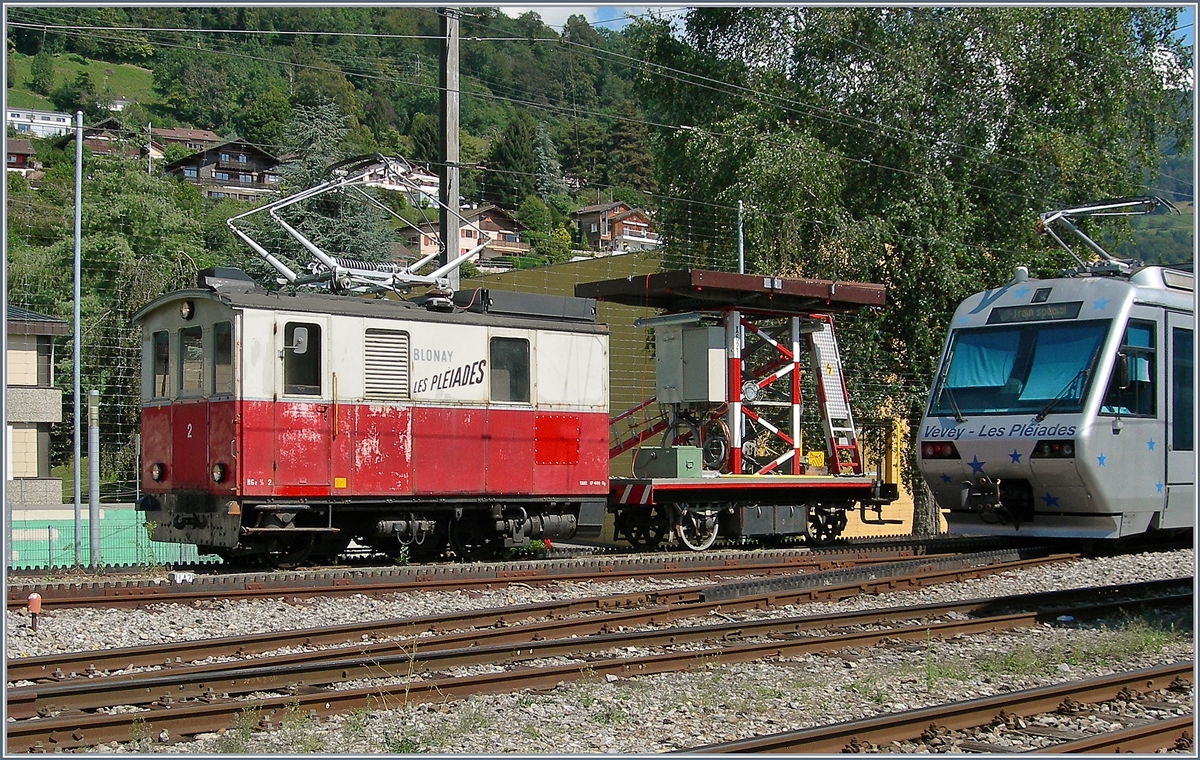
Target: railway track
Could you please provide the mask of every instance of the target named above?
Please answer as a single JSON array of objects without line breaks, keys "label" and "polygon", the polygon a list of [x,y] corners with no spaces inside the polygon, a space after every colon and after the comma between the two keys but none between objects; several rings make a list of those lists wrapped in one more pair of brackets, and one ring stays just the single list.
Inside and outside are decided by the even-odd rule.
[{"label": "railway track", "polygon": [[[1054,607],[1071,602],[1085,604],[1071,609],[1075,616],[1102,615],[1135,603],[1128,597],[1142,597],[1162,605],[1190,603],[1190,580],[1176,581],[864,612],[846,615],[775,619],[604,633],[622,627],[650,624],[760,606],[772,599],[743,599],[740,607],[692,602],[657,609],[627,610],[573,620],[549,620],[492,631],[470,631],[443,638],[343,648],[268,658],[94,678],[68,679],[9,689],[9,716],[52,715],[9,724],[9,750],[66,748],[128,739],[137,726],[175,737],[219,729],[249,705],[234,695],[282,692],[287,696],[256,699],[252,707],[266,719],[282,709],[315,710],[319,715],[361,707],[380,708],[406,701],[554,686],[560,682],[694,669],[716,659],[728,663],[872,644],[885,640],[920,640],[932,635],[955,635],[1033,625],[1062,612]],[[873,628],[897,620],[926,620],[955,613],[976,618],[814,636],[797,634],[817,629],[849,626]],[[572,656],[575,662],[513,669],[480,675],[444,676],[446,672],[467,666],[513,664]],[[149,705],[150,709],[118,716],[79,712],[119,704]],[[379,683],[366,688],[332,689],[318,688],[351,680],[400,679],[399,683]],[[604,653],[650,647],[673,648],[665,653],[633,657],[610,656]],[[202,642],[192,642],[197,654],[209,655]],[[695,648],[699,643],[718,641],[716,648]],[[1026,611],[997,614],[1008,607]]]},{"label": "railway track", "polygon": [[[1173,688],[1182,689],[1194,684],[1194,660],[1152,668],[1014,692],[969,701],[897,713],[874,718],[687,749],[687,754],[756,753],[819,753],[864,752],[901,742],[927,742],[944,739],[951,732],[970,729],[1056,711],[1086,709],[1086,705],[1112,701],[1138,693],[1153,693]],[[1043,753],[1085,752],[1151,752],[1166,748],[1191,748],[1193,716],[1189,715],[1133,727],[1111,734],[1074,738],[1036,751]],[[978,752],[1005,751],[1001,747],[979,742],[962,742],[956,746]]]},{"label": "railway track", "polygon": [[416,590],[479,588],[514,582],[530,584],[661,577],[767,575],[832,569],[993,547],[997,542],[930,540],[865,543],[859,546],[812,550],[807,548],[689,553],[584,556],[565,559],[493,563],[421,565],[294,572],[196,576],[184,583],[160,579],[148,580],[10,584],[7,593],[8,609],[24,607],[31,592],[42,596],[42,608],[98,606],[107,607],[134,607],[155,603],[189,603],[215,598],[232,600],[283,596],[297,599],[315,595],[385,594]]}]

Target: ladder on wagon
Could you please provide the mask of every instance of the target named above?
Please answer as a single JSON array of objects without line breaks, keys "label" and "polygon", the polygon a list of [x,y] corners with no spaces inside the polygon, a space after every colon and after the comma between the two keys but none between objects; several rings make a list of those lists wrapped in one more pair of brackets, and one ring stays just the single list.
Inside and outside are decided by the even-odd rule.
[{"label": "ladder on wagon", "polygon": [[807,333],[809,351],[816,387],[821,418],[833,460],[829,465],[830,472],[859,474],[863,472],[857,434],[842,370],[842,364],[831,317],[827,315],[812,315],[814,329]]}]

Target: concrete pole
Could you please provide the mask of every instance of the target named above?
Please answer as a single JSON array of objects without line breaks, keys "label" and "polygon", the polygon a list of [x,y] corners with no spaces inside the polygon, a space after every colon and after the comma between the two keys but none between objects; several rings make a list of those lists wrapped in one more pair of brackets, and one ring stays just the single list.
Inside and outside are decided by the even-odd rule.
[{"label": "concrete pole", "polygon": [[81,347],[80,307],[81,299],[81,225],[83,142],[83,111],[76,111],[76,166],[75,189],[74,230],[73,366],[73,427],[74,521],[74,560],[76,568],[81,565],[81,429],[81,385],[80,381]]},{"label": "concrete pole", "polygon": [[99,419],[100,400],[98,390],[89,390],[88,395],[88,417],[89,527],[90,567],[94,569],[101,567],[100,547],[99,504],[100,476]]},{"label": "concrete pole", "polygon": [[[439,263],[444,265],[459,256],[461,247],[459,215],[460,183],[459,160],[459,11],[451,8],[443,8],[439,10],[442,41],[442,58],[440,70],[440,113],[442,166],[440,172],[440,194],[443,205],[440,209],[439,228],[445,248]],[[459,271],[457,267],[448,274],[451,290],[457,290],[459,285]]]}]

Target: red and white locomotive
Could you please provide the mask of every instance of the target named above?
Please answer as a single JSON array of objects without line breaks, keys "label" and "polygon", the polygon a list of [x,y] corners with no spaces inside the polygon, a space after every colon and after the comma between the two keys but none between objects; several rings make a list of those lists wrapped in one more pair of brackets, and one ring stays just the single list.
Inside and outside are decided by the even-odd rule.
[{"label": "red and white locomotive", "polygon": [[257,552],[279,567],[340,553],[353,538],[394,554],[406,545],[411,557],[434,556],[449,542],[460,557],[482,557],[530,539],[599,535],[608,489],[608,329],[595,323],[593,300],[470,290],[455,295],[464,308],[431,301],[432,309],[406,301],[264,291],[235,269],[202,272],[200,288],[169,293],[148,305],[134,317],[143,330],[142,502],[155,540],[191,544],[226,557]]}]

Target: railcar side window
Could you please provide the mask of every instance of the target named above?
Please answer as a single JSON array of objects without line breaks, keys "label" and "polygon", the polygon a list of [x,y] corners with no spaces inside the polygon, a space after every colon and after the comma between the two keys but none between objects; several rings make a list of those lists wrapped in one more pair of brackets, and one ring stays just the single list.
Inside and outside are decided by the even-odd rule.
[{"label": "railcar side window", "polygon": [[202,327],[197,325],[184,328],[179,331],[180,341],[180,392],[192,395],[202,392],[203,372],[203,340]]},{"label": "railcar side window", "polygon": [[[1120,388],[1119,366],[1114,366],[1108,389],[1101,410],[1101,414],[1110,414],[1154,417],[1157,413],[1156,397],[1155,323],[1130,320],[1119,353],[1125,356],[1128,369],[1128,385],[1124,388]],[[1118,357],[1117,362],[1123,361]]]},{"label": "railcar side window", "polygon": [[169,338],[169,333],[165,331],[158,331],[153,333],[154,362],[153,391],[153,398],[167,398],[170,394]]},{"label": "railcar side window", "polygon": [[1194,407],[1193,354],[1193,331],[1185,328],[1172,328],[1172,388],[1173,400],[1171,449],[1178,451],[1192,451],[1194,443],[1193,411]]},{"label": "railcar side window", "polygon": [[294,323],[290,322],[285,324],[284,337],[285,342],[284,355],[284,390],[285,394],[306,395],[321,395],[321,333],[319,325],[310,323]]},{"label": "railcar side window", "polygon": [[215,324],[213,329],[214,343],[213,355],[214,359],[213,368],[213,394],[221,394],[232,393],[233,389],[232,356],[232,327],[231,322],[220,322]]},{"label": "railcar side window", "polygon": [[529,342],[523,339],[501,338],[492,338],[490,344],[491,398],[492,402],[517,402],[528,403],[530,399],[530,359]]}]

